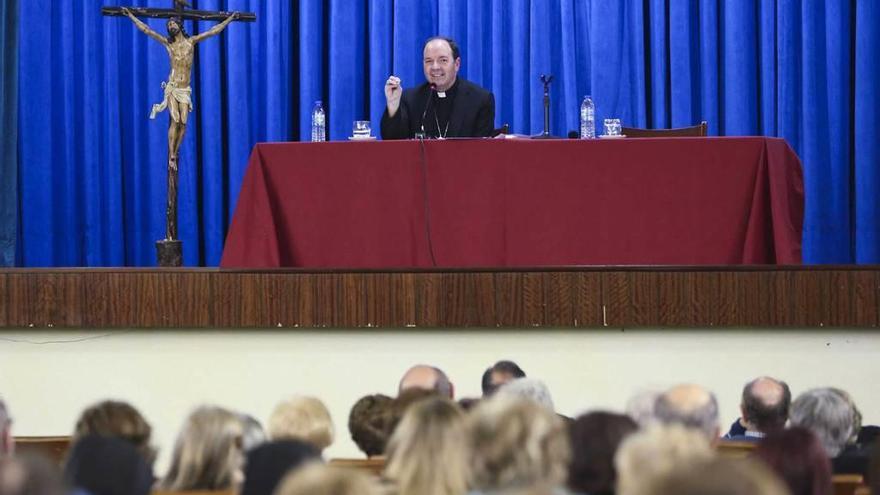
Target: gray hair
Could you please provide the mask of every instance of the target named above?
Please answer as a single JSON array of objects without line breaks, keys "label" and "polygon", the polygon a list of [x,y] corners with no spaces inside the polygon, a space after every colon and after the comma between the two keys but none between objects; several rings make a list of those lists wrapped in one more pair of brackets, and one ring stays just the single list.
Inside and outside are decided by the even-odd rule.
[{"label": "gray hair", "polygon": [[[702,432],[712,441],[716,438],[719,426],[719,407],[715,395],[707,390],[695,385],[680,385],[658,396],[654,410],[655,417],[661,424],[679,424],[686,427],[696,429]],[[685,401],[679,401],[684,395],[688,396]]]},{"label": "gray hair", "polygon": [[522,377],[511,381],[501,386],[496,393],[500,396],[516,398],[523,398],[533,401],[551,411],[555,411],[554,403],[549,390],[546,384],[540,380],[533,378]]},{"label": "gray hair", "polygon": [[837,392],[829,388],[819,388],[809,390],[799,395],[792,404],[790,415],[791,425],[805,427],[818,436],[829,457],[835,457],[842,451],[851,435],[854,425],[854,418],[852,405]]}]

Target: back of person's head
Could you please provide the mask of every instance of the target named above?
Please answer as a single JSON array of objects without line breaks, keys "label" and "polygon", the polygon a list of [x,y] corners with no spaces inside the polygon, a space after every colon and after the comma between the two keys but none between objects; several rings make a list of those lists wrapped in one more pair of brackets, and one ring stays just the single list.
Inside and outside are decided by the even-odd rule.
[{"label": "back of person's head", "polygon": [[0,456],[11,455],[14,450],[14,441],[11,429],[12,420],[4,400],[0,396]]},{"label": "back of person's head", "polygon": [[243,451],[246,453],[252,450],[267,441],[267,437],[261,423],[251,415],[243,413],[239,415],[241,420],[243,429],[242,446]]},{"label": "back of person's head", "polygon": [[245,480],[240,495],[272,495],[282,480],[290,471],[305,465],[310,462],[321,462],[320,452],[312,444],[297,440],[282,440],[264,443],[254,448],[248,453],[245,471]]},{"label": "back of person's head", "polygon": [[390,438],[405,414],[410,407],[417,403],[427,399],[440,396],[436,391],[423,389],[414,388],[403,391],[389,403],[387,410],[387,415],[385,423],[386,433],[386,438]]},{"label": "back of person's head", "polygon": [[515,379],[526,377],[525,373],[515,362],[508,360],[502,360],[497,362],[492,366],[486,369],[482,376],[481,383],[482,393],[484,397],[490,396],[503,384]]},{"label": "back of person's head", "polygon": [[647,427],[656,423],[655,409],[657,400],[662,391],[654,389],[647,389],[636,392],[627,402],[625,408],[625,413],[630,417],[642,428]]},{"label": "back of person's head", "polygon": [[854,414],[851,404],[837,392],[829,388],[816,388],[802,393],[792,403],[790,415],[791,426],[802,426],[812,431],[819,439],[829,457],[835,457],[843,450],[851,436],[853,430]]},{"label": "back of person's head", "polygon": [[360,471],[338,467],[328,466],[321,464],[312,464],[293,471],[286,476],[276,491],[274,495],[383,495],[383,492],[374,479]]},{"label": "back of person's head", "polygon": [[495,396],[502,397],[520,398],[533,401],[551,411],[555,411],[554,403],[548,387],[543,381],[533,378],[518,378],[504,384],[495,392]]},{"label": "back of person's head", "polygon": [[655,404],[654,415],[661,424],[678,424],[701,431],[711,442],[718,438],[719,430],[719,419],[718,404],[715,395],[703,387],[692,384],[682,384],[674,387],[659,395]]},{"label": "back of person's head", "polygon": [[792,495],[829,495],[833,493],[831,476],[832,472],[830,461],[819,439],[808,429],[801,427],[794,427],[775,431],[768,434],[757,446],[755,456],[765,462],[787,485]]},{"label": "back of person's head", "polygon": [[58,467],[45,457],[25,454],[0,458],[0,495],[65,495],[66,491]]},{"label": "back of person's head", "polygon": [[558,486],[565,482],[571,453],[566,426],[556,414],[533,401],[501,397],[495,397],[481,402],[467,417],[468,435],[470,445],[473,488],[482,491],[499,491],[522,490],[540,486]]},{"label": "back of person's head", "polygon": [[438,368],[433,366],[419,364],[412,367],[406,371],[399,382],[398,391],[399,394],[410,389],[420,389],[436,391],[440,395],[451,399],[454,398],[454,387],[445,372]]},{"label": "back of person's head", "polygon": [[90,406],[82,412],[76,423],[72,440],[73,444],[79,439],[89,435],[96,435],[114,437],[127,441],[134,446],[151,466],[156,456],[156,452],[151,443],[152,428],[138,410],[131,405],[122,401],[106,400]]},{"label": "back of person's head", "polygon": [[117,437],[87,435],[77,439],[66,461],[64,476],[70,486],[84,490],[92,495],[146,495],[150,492],[153,482],[152,470],[140,453],[130,442]]},{"label": "back of person's head", "polygon": [[616,453],[614,463],[617,473],[617,495],[642,495],[659,479],[681,466],[713,458],[715,453],[705,435],[700,431],[677,424],[663,425],[658,424],[636,432],[623,440]]},{"label": "back of person's head", "polygon": [[216,406],[202,406],[188,416],[176,440],[168,473],[160,484],[161,489],[169,491],[224,490],[237,489],[243,477],[244,454],[242,449],[243,435],[243,427],[238,414]]},{"label": "back of person's head", "polygon": [[352,439],[361,451],[368,457],[379,456],[384,453],[387,440],[388,429],[386,425],[389,415],[389,411],[392,401],[390,397],[380,394],[374,394],[361,397],[353,406],[349,415],[348,426]]},{"label": "back of person's head", "polygon": [[385,477],[396,483],[400,495],[462,495],[466,492],[469,474],[467,449],[468,445],[464,414],[453,401],[441,397],[433,397],[418,402],[409,408],[388,442]]},{"label": "back of person's head", "polygon": [[614,467],[614,457],[621,442],[628,436],[638,430],[638,426],[629,416],[607,412],[591,412],[576,418],[569,428],[572,451],[572,456],[568,476],[568,486],[572,493],[606,494],[613,493],[617,476]]},{"label": "back of person's head", "polygon": [[658,480],[646,489],[643,495],[788,495],[787,489],[783,484],[767,467],[756,461],[748,459],[715,458],[680,466]]},{"label": "back of person's head", "polygon": [[302,440],[310,443],[322,451],[333,443],[334,437],[334,426],[329,411],[322,401],[316,398],[307,396],[295,396],[278,404],[271,414],[268,425],[269,438],[273,440],[294,439]]},{"label": "back of person's head", "polygon": [[860,435],[862,428],[862,415],[851,395],[847,392],[845,390],[834,387],[829,387],[829,390],[841,396],[849,405],[853,413],[853,426],[848,443],[856,443]]},{"label": "back of person's head", "polygon": [[784,428],[787,421],[792,398],[789,387],[785,382],[768,377],[759,377],[745,385],[742,392],[741,408],[744,419],[759,432],[767,433]]}]

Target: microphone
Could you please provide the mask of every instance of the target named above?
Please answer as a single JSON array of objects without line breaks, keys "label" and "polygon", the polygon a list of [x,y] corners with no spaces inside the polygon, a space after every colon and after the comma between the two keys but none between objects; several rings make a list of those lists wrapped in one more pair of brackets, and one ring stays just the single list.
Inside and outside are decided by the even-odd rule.
[{"label": "microphone", "polygon": [[426,136],[424,122],[425,119],[432,100],[437,87],[435,83],[430,83],[429,88],[428,98],[421,118],[421,133],[423,138]]}]

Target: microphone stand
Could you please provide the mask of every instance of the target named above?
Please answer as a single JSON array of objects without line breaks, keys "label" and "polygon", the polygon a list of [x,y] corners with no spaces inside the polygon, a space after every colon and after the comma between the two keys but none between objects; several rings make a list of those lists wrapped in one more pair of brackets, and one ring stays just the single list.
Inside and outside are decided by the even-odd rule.
[{"label": "microphone stand", "polygon": [[550,135],[550,99],[549,86],[553,79],[552,75],[541,74],[540,79],[543,84],[543,99],[544,121],[543,131],[541,134],[531,137],[534,139],[550,139],[555,137]]}]

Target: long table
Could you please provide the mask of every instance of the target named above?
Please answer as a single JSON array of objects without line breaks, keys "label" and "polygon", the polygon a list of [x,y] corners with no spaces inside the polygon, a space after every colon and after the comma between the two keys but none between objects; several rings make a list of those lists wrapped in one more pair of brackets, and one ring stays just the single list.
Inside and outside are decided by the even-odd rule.
[{"label": "long table", "polygon": [[264,143],[253,149],[226,242],[221,268],[307,267],[311,268],[476,267],[522,267],[588,265],[683,265],[800,264],[804,197],[800,160],[783,139],[759,137],[596,140],[476,140],[297,143]]}]

